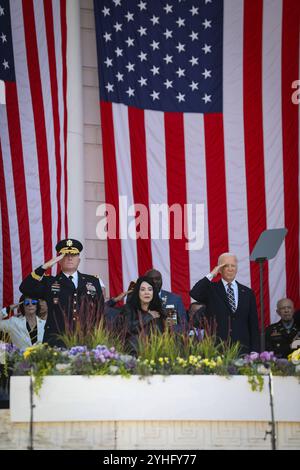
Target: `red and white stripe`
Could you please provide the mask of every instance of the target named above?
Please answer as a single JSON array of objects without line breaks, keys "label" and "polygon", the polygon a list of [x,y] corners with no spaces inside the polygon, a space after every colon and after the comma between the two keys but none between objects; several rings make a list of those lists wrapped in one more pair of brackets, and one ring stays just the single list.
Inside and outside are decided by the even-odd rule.
[{"label": "red and white stripe", "polygon": [[197,251],[186,251],[184,238],[180,240],[108,240],[110,279],[110,288],[112,296],[127,288],[129,281],[142,274],[150,264],[162,272],[165,287],[183,295],[186,305],[189,300],[188,289],[216,265],[220,252],[229,251],[236,253],[239,261],[239,281],[254,288],[258,301],[259,283],[258,265],[249,261],[250,254],[261,232],[267,228],[287,227],[288,234],[275,259],[265,265],[264,292],[266,324],[276,320],[276,303],[279,298],[289,296],[299,305],[299,107],[291,103],[291,82],[299,77],[299,3],[280,0],[241,2],[226,0],[224,4],[223,101],[223,113],[210,115],[166,113],[129,109],[123,105],[101,103],[106,199],[117,204],[117,195],[127,195],[129,203],[160,204],[204,203],[205,230],[203,247]]},{"label": "red and white stripe", "polygon": [[0,139],[3,170],[1,174],[5,190],[1,197],[2,253],[1,268],[3,272],[0,284],[0,303],[4,305],[17,301],[19,294],[19,285],[22,279],[45,260],[51,258],[55,253],[55,247],[57,240],[66,236],[66,56],[66,10],[65,1],[41,2],[37,0],[25,0],[21,2],[10,2],[16,79],[16,83],[6,83],[6,105],[0,105]]}]

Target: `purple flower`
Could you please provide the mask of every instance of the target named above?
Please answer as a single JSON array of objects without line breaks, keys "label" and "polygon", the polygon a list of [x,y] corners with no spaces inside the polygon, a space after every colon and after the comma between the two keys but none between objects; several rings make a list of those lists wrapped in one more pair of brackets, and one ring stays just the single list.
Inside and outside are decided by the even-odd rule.
[{"label": "purple flower", "polygon": [[251,352],[249,356],[250,361],[254,361],[258,359],[259,359],[259,353],[255,352]]},{"label": "purple flower", "polygon": [[251,352],[249,355],[245,355],[244,357],[244,361],[247,365],[247,363],[251,363],[258,359],[259,357],[259,353],[255,352]]},{"label": "purple flower", "polygon": [[15,370],[14,371],[14,375],[18,375],[18,374],[22,375],[27,373],[31,368],[30,364],[27,361],[23,361],[18,363]]},{"label": "purple flower", "polygon": [[5,352],[10,354],[11,353],[15,353],[13,352],[19,351],[18,348],[13,345],[9,343],[4,343],[0,342],[0,351]]},{"label": "purple flower", "polygon": [[278,358],[277,361],[277,365],[279,366],[284,365],[282,366],[287,365],[285,366],[290,365],[290,362],[287,360],[289,359],[283,358]]},{"label": "purple flower", "polygon": [[72,356],[82,353],[88,352],[87,351],[87,347],[85,346],[74,346],[76,347],[72,347],[69,351],[69,355]]},{"label": "purple flower", "polygon": [[227,370],[230,375],[237,375],[238,373],[238,368],[234,365],[232,364],[228,366]]},{"label": "purple flower", "polygon": [[259,358],[263,361],[275,361],[276,359],[273,351],[266,351],[262,352],[259,356]]}]

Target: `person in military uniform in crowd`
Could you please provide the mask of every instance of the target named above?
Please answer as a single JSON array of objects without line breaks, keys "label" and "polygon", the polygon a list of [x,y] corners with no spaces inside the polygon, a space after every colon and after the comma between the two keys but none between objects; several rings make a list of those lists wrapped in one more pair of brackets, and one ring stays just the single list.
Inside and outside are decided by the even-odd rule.
[{"label": "person in military uniform in crowd", "polygon": [[269,325],[266,329],[265,335],[266,345],[266,350],[275,352],[276,357],[285,358],[300,346],[300,325],[297,325],[293,318],[294,312],[294,304],[292,300],[284,297],[277,302],[277,314],[282,318],[279,322]]},{"label": "person in military uniform in crowd", "polygon": [[[96,322],[98,317],[103,311],[103,307],[104,301],[101,286],[99,280],[96,276],[79,273],[78,268],[80,261],[80,253],[83,247],[80,241],[73,239],[65,239],[56,244],[56,248],[58,255],[33,271],[32,273],[23,280],[20,286],[21,292],[29,294],[33,297],[46,300],[48,305],[48,313],[43,341],[51,346],[65,347],[64,342],[57,336],[69,331],[74,331],[76,326],[81,328],[83,324],[83,320],[89,322],[89,326]],[[62,271],[57,276],[49,276],[45,275],[47,269],[51,268],[59,262]]]}]

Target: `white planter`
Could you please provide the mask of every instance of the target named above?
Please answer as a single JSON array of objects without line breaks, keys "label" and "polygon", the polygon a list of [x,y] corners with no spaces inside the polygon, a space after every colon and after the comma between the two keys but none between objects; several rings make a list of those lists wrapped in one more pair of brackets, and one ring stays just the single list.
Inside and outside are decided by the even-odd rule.
[{"label": "white planter", "polygon": [[[252,392],[246,376],[232,376],[228,378],[217,376],[183,376],[154,376],[142,379],[136,376],[125,378],[118,376],[46,376],[38,397],[34,395],[34,422],[87,421],[148,421],[158,420],[168,421],[173,420],[228,421],[270,421],[270,405],[268,380],[266,376],[263,392]],[[276,421],[300,422],[300,385],[298,379],[293,377],[274,377],[274,404]],[[11,420],[15,422],[25,422],[30,420],[30,394],[29,377],[16,376],[11,378],[10,398]]]}]

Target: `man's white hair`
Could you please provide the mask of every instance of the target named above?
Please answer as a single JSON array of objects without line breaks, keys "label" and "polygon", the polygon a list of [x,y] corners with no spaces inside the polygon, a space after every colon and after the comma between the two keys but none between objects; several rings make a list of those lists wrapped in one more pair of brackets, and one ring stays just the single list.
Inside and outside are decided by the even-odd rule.
[{"label": "man's white hair", "polygon": [[222,264],[221,259],[222,257],[226,256],[230,256],[235,258],[236,262],[237,265],[238,262],[237,257],[234,253],[228,252],[224,252],[226,253],[222,253],[218,258],[218,265]]}]

